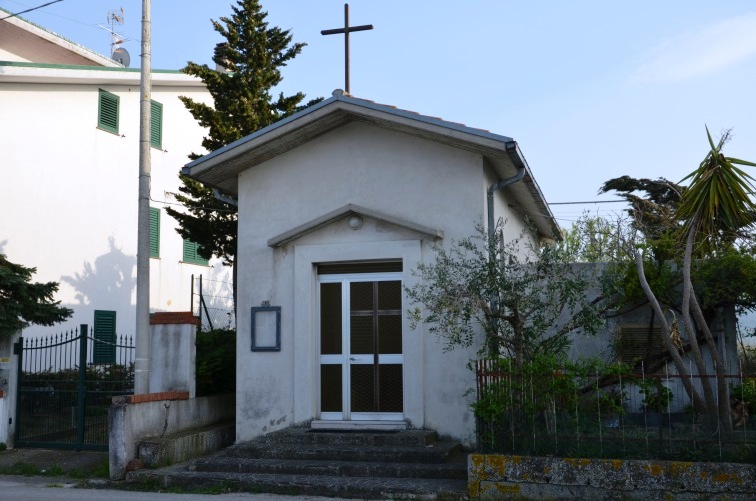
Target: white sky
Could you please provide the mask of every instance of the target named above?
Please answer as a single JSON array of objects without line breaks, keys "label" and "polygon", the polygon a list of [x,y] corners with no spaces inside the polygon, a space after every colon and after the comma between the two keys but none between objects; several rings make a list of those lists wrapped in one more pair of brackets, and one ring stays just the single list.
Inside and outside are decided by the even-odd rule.
[{"label": "white sky", "polygon": [[[735,135],[725,154],[756,161],[756,5],[753,1],[667,0],[608,1],[604,0],[465,0],[350,0],[351,25],[374,24],[375,30],[351,35],[353,95],[516,138],[548,202],[597,200],[597,190],[606,179],[626,174],[637,177],[666,177],[677,182],[701,162],[707,150],[704,123],[715,134],[732,127]],[[309,97],[329,96],[334,88],[343,88],[343,36],[320,36],[320,30],[343,26],[343,0],[262,0],[271,24],[292,30],[295,40],[309,44],[284,71],[283,93],[302,91]],[[188,61],[210,64],[214,45],[222,40],[208,21],[230,13],[231,0],[152,0],[153,68],[178,69]],[[139,65],[141,0],[65,0],[23,16],[80,44],[102,53],[109,52],[109,34],[96,26],[105,23],[108,10],[125,9],[126,21],[120,32],[133,40],[125,43],[132,56],[132,66]],[[621,203],[584,206],[551,206],[561,225],[568,226],[585,207],[605,216],[622,209]],[[0,0],[0,6],[14,13],[50,0]]]}]

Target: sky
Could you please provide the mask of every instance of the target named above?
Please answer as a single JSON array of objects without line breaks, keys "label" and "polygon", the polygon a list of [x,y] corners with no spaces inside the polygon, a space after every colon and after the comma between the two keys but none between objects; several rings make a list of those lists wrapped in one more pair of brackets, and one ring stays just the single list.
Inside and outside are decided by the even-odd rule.
[{"label": "sky", "polygon": [[[487,130],[516,139],[558,222],[566,228],[585,210],[611,218],[625,206],[615,203],[564,205],[560,203],[617,199],[596,193],[604,181],[622,175],[680,180],[699,165],[707,152],[706,124],[715,137],[731,127],[734,137],[724,150],[727,155],[754,161],[756,157],[756,5],[753,1],[667,0],[663,1],[549,0],[410,0],[351,0],[350,25],[374,24],[374,30],[351,34],[351,91],[354,96]],[[308,45],[283,71],[284,80],[278,90],[288,95],[302,90],[308,98],[328,97],[334,89],[344,87],[343,36],[321,36],[320,30],[343,27],[344,3],[340,0],[262,0],[270,24],[291,30],[295,41]],[[152,68],[179,69],[189,61],[211,64],[212,48],[222,40],[209,21],[230,14],[232,0],[152,0]],[[129,39],[123,44],[132,55],[132,67],[140,64],[141,0],[64,0],[22,16],[99,53],[109,53],[110,34],[97,25],[106,26],[108,11],[125,11],[125,23],[115,30]],[[15,13],[50,0],[0,0],[0,7]]]}]

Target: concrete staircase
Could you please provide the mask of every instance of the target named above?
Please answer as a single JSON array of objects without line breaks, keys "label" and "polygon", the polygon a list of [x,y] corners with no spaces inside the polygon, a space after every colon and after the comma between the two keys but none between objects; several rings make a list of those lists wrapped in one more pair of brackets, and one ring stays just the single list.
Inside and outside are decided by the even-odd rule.
[{"label": "concrete staircase", "polygon": [[308,428],[291,428],[269,434],[257,440],[232,446],[212,456],[195,460],[186,465],[156,470],[143,470],[130,473],[126,480],[160,485],[165,488],[180,487],[187,489],[211,488],[223,490],[370,499],[467,499],[467,470],[466,457],[459,443],[439,441],[435,432],[422,430],[362,431],[313,430]]}]

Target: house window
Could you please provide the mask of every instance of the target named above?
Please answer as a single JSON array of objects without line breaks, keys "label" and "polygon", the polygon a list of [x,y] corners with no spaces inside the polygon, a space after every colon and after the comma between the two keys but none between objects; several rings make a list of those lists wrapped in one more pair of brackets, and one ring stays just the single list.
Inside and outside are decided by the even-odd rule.
[{"label": "house window", "polygon": [[183,262],[208,266],[208,260],[203,258],[198,252],[198,245],[197,243],[187,239],[183,239]]},{"label": "house window", "polygon": [[158,149],[162,149],[162,131],[163,109],[163,105],[155,101],[151,101],[151,121],[150,140],[151,146]]},{"label": "house window", "polygon": [[154,258],[158,258],[160,255],[160,244],[159,240],[160,232],[160,209],[150,207],[150,219],[149,248],[149,257]]},{"label": "house window", "polygon": [[98,121],[97,128],[116,134],[118,134],[119,118],[119,96],[116,95],[99,88]]},{"label": "house window", "polygon": [[664,355],[668,352],[667,351],[662,338],[662,332],[660,327],[652,327],[647,324],[623,324],[618,327],[615,345],[615,350],[618,360],[632,367],[638,366],[642,362],[647,364]]},{"label": "house window", "polygon": [[93,356],[93,363],[98,364],[110,364],[115,363],[116,347],[116,311],[100,310],[94,310],[94,324],[93,335],[94,339]]}]

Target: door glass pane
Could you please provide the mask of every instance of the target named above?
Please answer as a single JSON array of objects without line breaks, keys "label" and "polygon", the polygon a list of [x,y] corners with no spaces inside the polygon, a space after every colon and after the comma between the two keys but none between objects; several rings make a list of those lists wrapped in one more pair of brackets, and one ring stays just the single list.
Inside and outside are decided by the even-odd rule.
[{"label": "door glass pane", "polygon": [[342,412],[342,364],[325,364],[321,366],[321,412]]},{"label": "door glass pane", "polygon": [[402,354],[402,314],[394,315],[379,315],[378,320],[378,331],[379,341],[378,346],[380,354]]},{"label": "door glass pane", "polygon": [[375,394],[374,365],[370,364],[352,364],[350,367],[351,383],[351,412],[375,412]]},{"label": "door glass pane", "polygon": [[350,308],[352,312],[359,311],[373,311],[373,282],[354,282],[350,284]]},{"label": "door glass pane", "polygon": [[379,378],[379,401],[378,412],[403,412],[403,385],[402,364],[382,364],[378,366]]},{"label": "door glass pane", "polygon": [[385,281],[383,282],[378,282],[378,310],[401,310],[401,281]]},{"label": "door glass pane", "polygon": [[342,354],[342,318],[341,283],[322,283],[320,286],[320,299],[321,303],[320,318],[321,346],[321,354]]},{"label": "door glass pane", "polygon": [[350,319],[350,354],[372,354],[375,352],[374,347],[374,341],[373,316],[352,316]]}]

